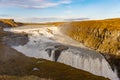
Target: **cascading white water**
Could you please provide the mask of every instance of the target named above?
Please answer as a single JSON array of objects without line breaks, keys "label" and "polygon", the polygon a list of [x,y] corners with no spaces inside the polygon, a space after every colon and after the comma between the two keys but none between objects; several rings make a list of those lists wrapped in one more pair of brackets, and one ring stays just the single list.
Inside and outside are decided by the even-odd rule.
[{"label": "cascading white water", "polygon": [[[111,79],[112,80],[119,80],[116,73],[112,71],[111,67],[102,55],[94,51],[88,50],[84,48],[79,48],[84,46],[82,46],[82,45],[75,41],[70,38],[69,37],[62,34],[57,27],[20,27],[20,28],[4,29],[7,31],[17,32],[18,33],[25,32],[29,34],[29,41],[26,45],[22,46],[11,46],[15,49],[23,53],[28,56],[32,57],[41,58],[54,61],[55,59],[54,52],[53,50],[51,56],[49,56],[47,51],[45,50],[49,48],[55,49],[54,48],[54,46],[60,44],[66,44],[66,45],[70,44],[71,46],[67,46],[69,47],[69,49],[62,51],[57,61],[74,67],[80,69],[88,71],[96,75],[107,77]],[[74,46],[75,47],[71,47],[73,46]]]},{"label": "cascading white water", "polygon": [[93,74],[102,76],[107,77],[108,77],[112,80],[119,80],[118,77],[117,77],[115,72],[113,72],[109,64],[108,63],[101,54],[97,53],[93,51],[90,51],[85,49],[81,49],[81,48],[77,50],[76,48],[71,48],[66,51],[63,51],[58,60],[58,62],[61,62],[66,64],[69,65],[73,66],[73,67],[88,71],[89,72],[93,73]]}]

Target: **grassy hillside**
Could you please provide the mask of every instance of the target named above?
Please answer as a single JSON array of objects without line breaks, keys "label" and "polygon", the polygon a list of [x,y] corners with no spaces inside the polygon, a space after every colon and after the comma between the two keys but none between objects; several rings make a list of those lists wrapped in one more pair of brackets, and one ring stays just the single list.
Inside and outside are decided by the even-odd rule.
[{"label": "grassy hillside", "polygon": [[13,19],[0,19],[0,27],[14,27],[18,25],[16,22],[15,23]]},{"label": "grassy hillside", "polygon": [[73,22],[62,25],[64,26],[62,30],[63,31],[68,35],[74,39],[82,43],[86,46],[92,49],[99,51],[103,53],[108,53],[114,55],[120,56],[120,19],[119,18],[117,19],[98,20],[86,21],[77,22]]},{"label": "grassy hillside", "polygon": [[40,78],[36,76],[14,76],[2,75],[4,76],[0,76],[0,80],[50,80],[52,79]]}]

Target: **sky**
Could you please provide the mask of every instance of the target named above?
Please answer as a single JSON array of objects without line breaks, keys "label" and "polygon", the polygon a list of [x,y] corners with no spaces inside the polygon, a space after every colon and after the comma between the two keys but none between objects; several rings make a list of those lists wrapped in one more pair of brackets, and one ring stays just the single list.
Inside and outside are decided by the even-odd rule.
[{"label": "sky", "polygon": [[57,21],[74,20],[91,19],[98,19],[115,18],[120,18],[120,0],[0,0],[0,18],[12,18],[16,20],[14,21],[25,22],[50,22]]}]

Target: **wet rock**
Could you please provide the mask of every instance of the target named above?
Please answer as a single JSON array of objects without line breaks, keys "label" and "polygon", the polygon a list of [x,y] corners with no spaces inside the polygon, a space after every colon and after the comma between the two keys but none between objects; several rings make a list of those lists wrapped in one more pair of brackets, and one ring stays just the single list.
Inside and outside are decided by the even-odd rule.
[{"label": "wet rock", "polygon": [[17,34],[13,33],[9,33],[5,36],[4,36],[2,40],[3,44],[5,44],[9,46],[13,46],[24,45],[29,41],[27,34]]},{"label": "wet rock", "polygon": [[112,58],[111,60],[117,70],[117,72],[120,79],[120,58]]},{"label": "wet rock", "polygon": [[67,46],[61,45],[55,45],[54,48],[48,48],[44,51],[48,51],[47,52],[49,56],[49,57],[53,57],[53,61],[57,61],[62,51],[67,50],[69,48]]},{"label": "wet rock", "polygon": [[62,51],[67,50],[69,48],[67,46],[61,45],[55,45],[57,46],[53,46],[56,48],[55,53],[55,61],[57,61]]},{"label": "wet rock", "polygon": [[111,67],[114,72],[116,71],[118,75],[119,79],[120,77],[120,57],[116,57],[115,55],[105,54],[101,53],[105,58],[107,60]]},{"label": "wet rock", "polygon": [[47,52],[50,58],[51,56],[52,48],[49,48],[44,51],[48,51]]}]

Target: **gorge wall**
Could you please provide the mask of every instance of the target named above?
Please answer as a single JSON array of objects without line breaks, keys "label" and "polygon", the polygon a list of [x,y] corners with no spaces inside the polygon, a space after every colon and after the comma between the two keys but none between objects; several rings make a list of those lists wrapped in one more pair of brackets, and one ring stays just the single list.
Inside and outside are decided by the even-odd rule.
[{"label": "gorge wall", "polygon": [[65,34],[66,34],[73,38],[74,39],[82,43],[86,46],[90,48],[98,51],[102,53],[106,53],[117,56],[120,56],[120,19],[112,19],[108,20],[104,20],[90,21],[72,22],[67,24],[62,25],[66,27],[63,27],[67,29],[63,29],[61,30],[65,32]]}]

